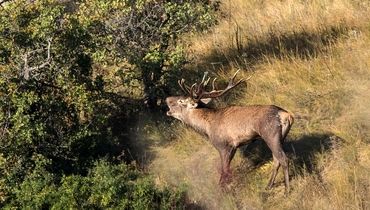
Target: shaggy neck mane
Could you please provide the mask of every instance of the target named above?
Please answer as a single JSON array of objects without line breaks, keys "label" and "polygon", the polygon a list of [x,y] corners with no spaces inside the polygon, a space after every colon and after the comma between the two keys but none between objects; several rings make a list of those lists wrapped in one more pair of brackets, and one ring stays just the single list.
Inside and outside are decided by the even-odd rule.
[{"label": "shaggy neck mane", "polygon": [[207,135],[209,134],[210,122],[211,121],[210,116],[209,114],[213,111],[212,110],[207,108],[198,108],[193,110],[192,110],[187,114],[185,122],[187,122],[187,124],[196,130],[202,133]]}]

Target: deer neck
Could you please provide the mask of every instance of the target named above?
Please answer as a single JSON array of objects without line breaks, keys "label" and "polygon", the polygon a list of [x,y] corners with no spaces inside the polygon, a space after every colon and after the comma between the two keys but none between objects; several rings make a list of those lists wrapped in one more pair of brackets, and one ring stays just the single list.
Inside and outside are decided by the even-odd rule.
[{"label": "deer neck", "polygon": [[210,124],[212,116],[212,110],[207,108],[198,108],[196,109],[190,110],[187,115],[185,120],[184,121],[190,126],[196,130],[204,134],[209,134]]}]

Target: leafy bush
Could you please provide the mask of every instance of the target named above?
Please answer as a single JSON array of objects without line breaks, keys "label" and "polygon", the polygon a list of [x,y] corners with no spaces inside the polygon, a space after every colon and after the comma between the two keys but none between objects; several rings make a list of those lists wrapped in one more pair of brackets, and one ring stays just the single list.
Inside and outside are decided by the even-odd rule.
[{"label": "leafy bush", "polygon": [[[127,171],[124,165],[102,165],[115,176],[107,174],[107,181],[100,180],[96,174],[103,175],[98,166],[91,170],[95,161],[103,157],[115,164],[125,160],[124,154],[127,148],[128,130],[134,126],[134,113],[142,110],[144,98],[148,107],[155,108],[158,98],[166,92],[165,84],[168,78],[176,74],[185,62],[181,46],[176,48],[178,37],[181,33],[204,29],[213,23],[212,6],[204,1],[192,1],[181,3],[161,1],[119,1],[115,0],[71,1],[43,0],[35,1],[15,0],[0,2],[0,158],[0,199],[3,205],[16,203],[22,206],[38,209],[56,205],[63,206],[67,203],[56,203],[55,198],[57,192],[64,193],[63,197],[70,206],[93,206],[101,207],[134,205],[138,208],[149,205],[167,205],[158,201],[163,198],[168,202],[172,199],[170,191],[158,192],[152,182],[138,175],[139,178],[122,177],[118,173]],[[126,88],[120,89],[110,86],[112,78],[118,76],[122,80],[117,84]],[[134,88],[143,90],[143,95],[137,94]],[[80,198],[75,198],[74,191],[78,191]],[[140,198],[142,203],[131,203]],[[118,184],[129,179],[129,183]],[[132,83],[138,84],[138,87],[132,87]]]},{"label": "leafy bush", "polygon": [[160,189],[156,188],[154,184],[148,176],[146,176],[134,167],[126,164],[113,165],[104,160],[96,163],[95,167],[92,168],[87,176],[75,175],[64,176],[58,185],[54,184],[55,175],[45,172],[28,176],[16,191],[15,198],[12,203],[7,205],[6,208],[17,207],[33,209],[41,209],[45,208],[52,209],[138,209],[180,209],[184,207],[185,203],[185,195],[183,191],[173,191],[168,188]]}]

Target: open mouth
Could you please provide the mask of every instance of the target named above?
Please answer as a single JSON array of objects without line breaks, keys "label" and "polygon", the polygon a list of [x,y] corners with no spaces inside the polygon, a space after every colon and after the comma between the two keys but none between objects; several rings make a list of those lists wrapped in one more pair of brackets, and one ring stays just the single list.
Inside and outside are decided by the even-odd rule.
[{"label": "open mouth", "polygon": [[172,116],[172,112],[170,110],[166,112],[167,116]]}]

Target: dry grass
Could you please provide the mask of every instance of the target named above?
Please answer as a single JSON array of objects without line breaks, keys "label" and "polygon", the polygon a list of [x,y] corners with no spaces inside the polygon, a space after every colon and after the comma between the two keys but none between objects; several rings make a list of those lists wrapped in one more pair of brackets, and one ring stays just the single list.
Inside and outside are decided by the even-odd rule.
[{"label": "dry grass", "polygon": [[[241,77],[253,76],[246,87],[240,89],[217,103],[217,107],[229,104],[276,104],[294,113],[297,119],[290,133],[286,146],[291,162],[291,172],[292,192],[285,198],[281,173],[275,188],[271,191],[264,191],[271,169],[271,156],[267,148],[261,143],[257,143],[237,154],[232,164],[235,178],[228,191],[224,192],[217,186],[218,176],[218,154],[204,138],[179,123],[170,126],[157,128],[147,134],[145,138],[153,138],[161,132],[173,133],[172,141],[165,145],[154,144],[151,148],[154,155],[150,161],[149,170],[157,178],[158,184],[187,185],[189,200],[193,202],[193,208],[221,209],[370,209],[370,113],[369,109],[370,99],[370,47],[369,3],[353,0],[296,1],[292,0],[275,1],[231,0],[222,4],[223,19],[209,34],[188,38],[190,46],[188,50],[189,57],[193,59],[193,64],[189,69],[201,68],[226,80],[236,69],[242,69]],[[169,137],[161,140],[168,141]]]}]

